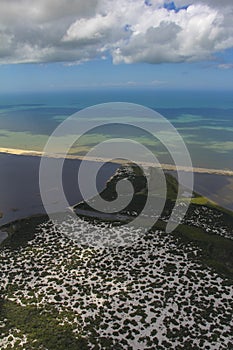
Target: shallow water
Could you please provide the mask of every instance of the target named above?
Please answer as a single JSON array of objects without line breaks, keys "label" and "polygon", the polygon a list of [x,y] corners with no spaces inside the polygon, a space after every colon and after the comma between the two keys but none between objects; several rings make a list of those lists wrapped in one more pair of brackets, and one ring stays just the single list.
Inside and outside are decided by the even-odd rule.
[{"label": "shallow water", "polygon": [[207,174],[195,174],[194,190],[212,200],[221,206],[228,209],[233,210],[233,177],[225,176],[221,175]]},{"label": "shallow water", "polygon": [[[217,174],[201,173],[194,173],[193,191],[213,201],[218,205],[230,210],[233,210],[233,176],[221,175]],[[176,178],[178,178],[176,172],[172,171],[167,172],[171,174]]]},{"label": "shallow water", "polygon": [[[174,125],[183,137],[190,152],[194,167],[229,169],[233,170],[232,156],[233,152],[233,95],[231,91],[165,91],[130,89],[100,90],[87,90],[72,92],[34,93],[25,93],[0,96],[0,147],[42,150],[48,138],[55,128],[67,117],[83,108],[106,102],[127,102],[140,104],[158,111]],[[154,145],[151,149],[157,153],[160,163],[168,163],[168,157]],[[106,132],[108,137],[114,136],[115,126],[107,128]],[[101,140],[100,135],[96,135],[95,141]],[[109,123],[116,122],[109,117]],[[125,136],[121,128],[120,136]],[[130,120],[134,117],[130,115]]]}]

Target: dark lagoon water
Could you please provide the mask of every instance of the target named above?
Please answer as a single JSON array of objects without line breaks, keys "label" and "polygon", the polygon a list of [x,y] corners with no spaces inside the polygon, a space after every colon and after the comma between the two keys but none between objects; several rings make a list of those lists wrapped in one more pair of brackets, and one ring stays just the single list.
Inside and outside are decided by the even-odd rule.
[{"label": "dark lagoon water", "polygon": [[[3,216],[0,220],[0,226],[9,222],[32,215],[46,213],[40,195],[39,180],[39,173],[40,157],[34,156],[25,156],[5,154],[0,154],[0,180],[0,206]],[[65,194],[69,205],[72,206],[82,200],[82,197],[77,184],[77,174],[80,163],[80,160],[66,160],[63,169],[63,185]],[[97,187],[100,192],[105,186],[106,182],[114,173],[118,166],[117,164],[105,163],[97,180]],[[59,202],[53,201],[51,195],[51,211],[56,212],[67,210]],[[88,171],[91,175],[94,164],[93,162],[88,162]],[[51,166],[55,165],[58,159],[49,159]],[[54,197],[56,197],[56,188],[55,190]]]}]

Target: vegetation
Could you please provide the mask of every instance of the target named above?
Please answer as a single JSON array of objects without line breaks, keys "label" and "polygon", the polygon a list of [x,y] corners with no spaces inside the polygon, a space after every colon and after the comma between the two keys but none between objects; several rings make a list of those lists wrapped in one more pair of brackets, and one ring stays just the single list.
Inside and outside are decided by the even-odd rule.
[{"label": "vegetation", "polygon": [[192,227],[185,225],[180,225],[172,234],[179,238],[181,242],[186,243],[194,242],[201,250],[201,256],[198,257],[208,266],[215,269],[219,274],[227,277],[233,280],[233,240],[229,239],[216,235],[212,235],[207,233],[203,230],[199,228]]},{"label": "vegetation", "polygon": [[[233,279],[233,240],[206,232],[203,228],[183,223],[173,233],[181,242],[186,243],[194,242],[202,251],[202,259],[204,263],[213,268],[221,274]],[[131,172],[124,171],[114,176],[100,195],[106,200],[111,200],[115,199],[117,195],[115,191],[116,183],[123,178],[129,178],[134,187],[135,193],[133,198],[129,205],[121,212],[122,214],[136,212],[138,215],[142,210],[145,204],[147,196],[147,184],[144,176],[140,168],[135,165],[131,165]],[[211,209],[217,218],[221,213],[221,224],[232,229],[233,225],[233,213],[225,209],[218,206],[212,201],[194,192],[187,214],[187,218],[191,217],[193,212],[199,207]],[[178,191],[178,181],[170,174],[166,174],[167,194],[166,201],[163,212],[161,215],[161,219],[156,222],[154,229],[166,230],[166,223],[162,218],[164,216],[170,216],[175,203]],[[88,202],[80,202],[75,208],[78,213],[78,209],[87,210],[93,213],[92,217],[98,218],[98,213],[94,211]],[[153,169],[153,176],[159,176],[159,170]],[[184,197],[180,201],[185,203],[188,199]],[[115,220],[113,219],[105,219],[106,222]],[[101,217],[100,221],[104,220]],[[92,198],[91,201],[96,200]],[[90,221],[93,219],[89,217]]]},{"label": "vegetation", "polygon": [[[172,175],[166,175],[167,187],[167,200],[161,217],[143,239],[143,245],[139,242],[132,248],[118,248],[98,256],[93,250],[70,245],[69,239],[62,236],[59,244],[59,234],[53,236],[47,243],[38,234],[38,228],[48,220],[48,216],[36,216],[12,223],[3,229],[8,230],[9,236],[0,247],[13,255],[13,267],[16,262],[21,272],[18,280],[17,275],[10,271],[8,285],[5,289],[0,300],[0,329],[2,338],[8,336],[8,345],[3,349],[26,350],[83,350],[92,348],[96,350],[115,350],[130,349],[128,345],[137,335],[144,347],[153,349],[155,345],[158,349],[171,348],[175,341],[181,342],[186,349],[204,348],[206,332],[204,328],[199,330],[204,333],[197,348],[188,337],[190,330],[182,324],[182,316],[185,312],[187,317],[192,316],[197,326],[219,316],[215,308],[215,298],[219,297],[218,283],[231,286],[233,279],[233,240],[207,230],[211,220],[227,227],[233,227],[233,215],[204,198],[194,193],[185,221],[169,236],[165,234],[166,222],[163,218],[169,216],[173,208],[177,193],[177,181]],[[146,181],[140,170],[133,167],[130,177],[136,192],[132,201],[122,214],[127,216],[116,222],[114,217],[104,220],[98,216],[98,212],[92,211],[92,217],[84,216],[86,221],[91,221],[100,226],[104,224],[118,225],[132,220],[133,212],[139,214],[143,207],[147,193]],[[172,308],[166,310],[167,314],[162,322],[167,331],[167,338],[160,343],[155,329],[151,329],[151,336],[142,336],[138,324],[142,325],[144,330],[156,321],[164,307],[171,305],[171,301],[178,306],[175,317],[171,317]],[[121,173],[110,180],[101,195],[105,200],[111,200],[116,197],[115,186],[119,178],[128,177],[128,173]],[[205,279],[202,275],[202,269],[215,272],[223,278],[223,282]],[[195,281],[201,279],[200,296],[204,292],[203,306],[196,299],[196,288]],[[195,212],[202,209],[206,214],[202,226],[195,222]],[[19,280],[23,281],[21,288],[31,283],[32,275],[39,283],[20,294]],[[218,342],[219,329],[208,337],[210,342]],[[75,209],[91,210],[89,203],[79,203]],[[181,284],[181,288],[177,287],[184,271],[189,284]],[[46,285],[47,290],[44,305],[39,289]],[[161,298],[148,299],[156,289],[161,294]],[[225,311],[223,322],[230,322],[229,310]],[[107,336],[108,325],[112,323],[111,337]],[[199,269],[190,269],[186,266],[194,267],[197,262]],[[148,322],[148,309],[153,316]],[[166,245],[165,251],[163,244],[159,245],[163,238]],[[12,338],[16,338],[14,345],[10,344]],[[82,310],[82,314],[75,312],[77,308]],[[201,210],[197,217],[203,219]],[[210,296],[210,300],[205,299],[205,295]],[[32,244],[27,244],[36,237]],[[197,313],[193,307],[199,308]],[[25,343],[20,342],[25,338]]]},{"label": "vegetation", "polygon": [[[46,309],[40,309],[36,307],[28,305],[24,306],[20,306],[14,302],[7,300],[1,300],[0,307],[0,319],[7,319],[6,325],[2,330],[2,334],[9,332],[10,329],[15,329],[20,330],[20,333],[25,334],[30,345],[25,347],[24,350],[42,349],[55,350],[82,350],[89,349],[87,342],[82,336],[78,337],[74,335],[71,322],[60,326],[59,320],[61,316],[56,310],[48,305]],[[17,346],[13,348],[17,350]],[[8,349],[11,349],[10,345]]]}]

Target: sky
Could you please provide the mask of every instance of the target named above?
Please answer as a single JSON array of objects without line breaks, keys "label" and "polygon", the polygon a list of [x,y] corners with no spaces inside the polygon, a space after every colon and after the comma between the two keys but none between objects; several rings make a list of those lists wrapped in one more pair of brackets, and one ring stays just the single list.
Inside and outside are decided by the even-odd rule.
[{"label": "sky", "polygon": [[174,1],[156,0],[11,0],[0,0],[0,92],[71,90],[81,88],[117,88],[126,87],[133,88],[182,89],[233,89],[233,0],[178,0]]}]

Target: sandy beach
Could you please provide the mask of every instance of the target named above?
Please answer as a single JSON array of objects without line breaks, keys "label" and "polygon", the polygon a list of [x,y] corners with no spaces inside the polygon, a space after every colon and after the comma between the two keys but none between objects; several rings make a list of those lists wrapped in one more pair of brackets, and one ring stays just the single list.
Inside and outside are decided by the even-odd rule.
[{"label": "sandy beach", "polygon": [[[165,170],[174,171],[179,170],[177,171],[191,172],[203,174],[211,174],[220,175],[233,176],[233,171],[225,169],[214,169],[195,167],[176,166],[169,164],[161,164],[162,169]],[[19,149],[9,148],[0,148],[0,153],[4,153],[8,154],[17,155],[38,156],[40,157],[44,155],[44,152],[39,151]],[[84,157],[76,155],[70,154],[65,155],[60,153],[54,153],[49,155],[45,155],[54,158],[61,158],[72,159],[83,160]],[[109,160],[105,158],[100,157],[96,158],[92,157],[85,157],[85,160],[95,162],[109,162]],[[154,167],[155,165],[154,163],[146,162],[141,162],[140,165],[147,167]],[[116,159],[118,160],[111,160],[111,163],[120,163],[124,164],[128,162],[126,160],[122,160]]]},{"label": "sandy beach", "polygon": [[38,156],[42,156],[43,154],[43,152],[30,150],[17,149],[11,148],[4,148],[0,147],[0,153],[4,153],[16,155],[27,155]]}]

